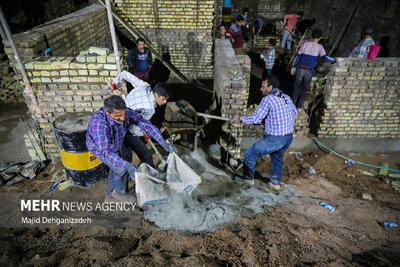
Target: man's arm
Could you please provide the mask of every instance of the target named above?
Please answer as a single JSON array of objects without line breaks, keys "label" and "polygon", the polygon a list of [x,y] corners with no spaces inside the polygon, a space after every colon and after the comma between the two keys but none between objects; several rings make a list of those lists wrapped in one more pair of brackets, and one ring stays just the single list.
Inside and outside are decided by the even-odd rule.
[{"label": "man's arm", "polygon": [[248,124],[257,124],[261,122],[267,115],[269,111],[270,108],[268,104],[267,97],[264,97],[261,102],[260,104],[252,115],[248,116],[241,116],[240,119],[243,123]]},{"label": "man's arm", "polygon": [[131,124],[135,124],[149,136],[156,140],[160,145],[164,147],[166,143],[159,129],[155,126],[149,121],[145,119],[140,115],[136,112],[130,109],[127,109],[127,114],[126,112],[127,119],[130,119],[129,123]]},{"label": "man's arm", "polygon": [[93,146],[87,148],[93,155],[103,161],[106,160],[118,168],[125,168],[126,161],[124,160],[115,153],[110,151],[110,145],[111,147],[110,138],[110,132],[108,128],[100,121],[89,122],[88,133],[88,138],[91,138],[93,142]]},{"label": "man's arm", "polygon": [[334,58],[332,58],[326,55],[326,53],[323,47],[321,46],[320,56],[327,62],[334,63],[336,63],[336,59]]},{"label": "man's arm", "polygon": [[129,67],[130,68],[134,69],[136,68],[135,63],[134,55],[133,51],[134,49],[131,50],[130,49],[126,58],[127,63]]},{"label": "man's arm", "polygon": [[114,78],[113,82],[114,84],[118,84],[124,80],[131,83],[133,87],[133,88],[137,88],[143,81],[131,73],[127,71],[123,70],[118,76]]}]

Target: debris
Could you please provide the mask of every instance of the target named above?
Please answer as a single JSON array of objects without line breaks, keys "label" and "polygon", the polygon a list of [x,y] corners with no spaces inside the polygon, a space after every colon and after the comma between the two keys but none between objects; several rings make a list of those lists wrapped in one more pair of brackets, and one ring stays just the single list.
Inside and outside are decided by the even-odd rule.
[{"label": "debris", "polygon": [[53,184],[47,191],[47,192],[51,192],[55,190],[60,183],[61,182],[57,182]]},{"label": "debris", "polygon": [[356,176],[353,174],[346,174],[346,177],[349,177],[354,178]]},{"label": "debris", "polygon": [[319,205],[324,207],[328,209],[332,212],[334,212],[336,208],[334,207],[336,206],[330,205],[324,202],[320,202]]},{"label": "debris", "polygon": [[360,173],[365,175],[373,177],[374,176],[376,175],[368,171],[359,170]]},{"label": "debris", "polygon": [[311,166],[310,168],[309,166],[308,172],[309,174],[314,175],[316,174],[316,170]]},{"label": "debris", "polygon": [[295,159],[302,160],[303,160],[302,156],[302,152],[294,152],[292,151],[288,153],[291,155],[293,155],[297,158]]},{"label": "debris", "polygon": [[367,193],[363,193],[362,196],[363,199],[368,200],[372,200],[372,196],[371,195]]},{"label": "debris", "polygon": [[345,164],[350,165],[348,166],[352,166],[356,163],[354,161],[350,160],[345,160]]},{"label": "debris", "polygon": [[232,82],[234,82],[239,81],[243,79],[242,77],[234,77],[233,79],[232,77]]},{"label": "debris", "polygon": [[400,181],[392,181],[391,184],[393,189],[396,190],[400,190]]},{"label": "debris", "polygon": [[26,179],[32,179],[47,166],[48,162],[46,161],[35,161],[37,160],[26,163],[10,163],[4,162],[0,163],[0,185],[11,185],[25,180]]},{"label": "debris", "polygon": [[389,227],[398,227],[398,224],[394,222],[388,221],[383,222],[381,223],[382,227],[388,228]]},{"label": "debris", "polygon": [[384,168],[379,170],[379,175],[383,176],[387,176],[388,174],[388,170],[389,164],[386,162],[382,162],[380,166],[381,166]]},{"label": "debris", "polygon": [[397,179],[400,179],[400,173],[395,173],[397,174],[388,174],[389,177]]},{"label": "debris", "polygon": [[69,181],[62,181],[64,182],[60,182],[58,186],[58,188],[60,191],[64,190],[68,188],[72,185]]}]

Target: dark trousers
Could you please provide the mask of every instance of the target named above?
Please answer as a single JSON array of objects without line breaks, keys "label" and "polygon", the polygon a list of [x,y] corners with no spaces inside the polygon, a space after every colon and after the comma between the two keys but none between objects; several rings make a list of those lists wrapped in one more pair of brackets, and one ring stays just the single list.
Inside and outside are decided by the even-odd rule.
[{"label": "dark trousers", "polygon": [[[154,168],[154,164],[151,151],[147,148],[141,137],[132,135],[129,131],[126,133],[124,141],[125,145],[132,149],[140,159],[141,163],[146,163]],[[131,160],[132,162],[132,158],[131,156]]]},{"label": "dark trousers", "polygon": [[[106,192],[109,197],[111,197],[111,193],[114,189],[117,193],[121,194],[125,194],[127,190],[127,186],[128,176],[129,175],[125,169],[126,168],[119,168],[115,167],[112,163],[105,159],[104,158],[103,163],[106,164],[109,168],[109,170],[107,182],[108,183]],[[123,143],[120,149],[119,154],[121,158],[129,162],[132,162],[131,149],[124,144]]]},{"label": "dark trousers", "polygon": [[313,69],[311,68],[306,69],[308,68],[297,67],[295,80],[292,98],[293,103],[295,104],[297,108],[303,108],[304,102],[306,99],[308,91],[308,88],[310,84],[312,78],[315,73]]}]

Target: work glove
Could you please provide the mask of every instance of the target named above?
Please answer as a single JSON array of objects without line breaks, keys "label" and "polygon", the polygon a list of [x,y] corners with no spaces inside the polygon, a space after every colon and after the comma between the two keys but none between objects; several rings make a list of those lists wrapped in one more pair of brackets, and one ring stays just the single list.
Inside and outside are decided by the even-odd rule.
[{"label": "work glove", "polygon": [[172,144],[168,144],[166,143],[161,147],[165,148],[163,149],[171,153],[172,152],[177,152],[177,148]]},{"label": "work glove", "polygon": [[129,162],[126,162],[125,168],[130,177],[134,180],[135,180],[135,173],[138,169],[135,165]]},{"label": "work glove", "polygon": [[293,67],[291,69],[291,75],[295,75],[296,71],[296,69],[297,68]]}]

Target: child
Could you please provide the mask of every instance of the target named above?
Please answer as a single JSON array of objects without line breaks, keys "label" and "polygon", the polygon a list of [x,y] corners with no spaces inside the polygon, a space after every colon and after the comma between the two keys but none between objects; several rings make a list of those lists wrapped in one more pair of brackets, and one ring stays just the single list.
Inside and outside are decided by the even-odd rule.
[{"label": "child", "polygon": [[271,76],[274,63],[275,59],[275,52],[276,40],[272,38],[268,40],[268,48],[265,52],[264,54],[260,54],[260,58],[265,62],[265,66],[267,74],[267,76]]}]

